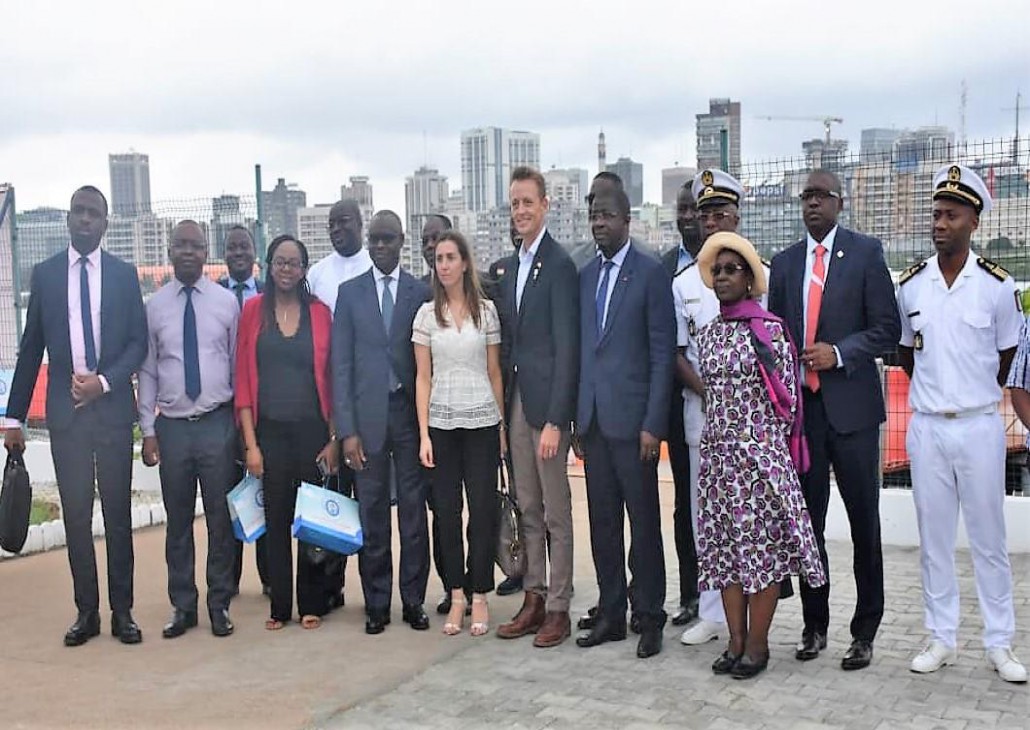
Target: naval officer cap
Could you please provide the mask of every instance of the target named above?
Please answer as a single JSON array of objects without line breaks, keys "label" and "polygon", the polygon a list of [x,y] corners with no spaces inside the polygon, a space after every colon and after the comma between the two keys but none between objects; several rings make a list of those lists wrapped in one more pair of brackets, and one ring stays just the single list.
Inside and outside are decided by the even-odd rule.
[{"label": "naval officer cap", "polygon": [[731,204],[739,204],[744,192],[743,186],[734,177],[719,169],[705,169],[694,177],[691,189],[698,208],[709,206]]},{"label": "naval officer cap", "polygon": [[940,169],[933,178],[933,200],[942,199],[952,200],[973,207],[978,214],[989,212],[992,206],[992,198],[986,185],[979,175],[970,169],[962,165],[954,164]]}]

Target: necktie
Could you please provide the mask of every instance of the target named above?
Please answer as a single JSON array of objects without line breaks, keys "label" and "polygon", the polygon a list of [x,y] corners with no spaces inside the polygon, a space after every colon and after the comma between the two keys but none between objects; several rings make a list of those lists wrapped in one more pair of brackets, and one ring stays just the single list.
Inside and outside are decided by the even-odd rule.
[{"label": "necktie", "polygon": [[[807,309],[805,333],[805,348],[812,346],[815,342],[825,278],[825,270],[824,257],[827,249],[819,243],[815,248],[815,258],[807,298]],[[815,370],[805,369],[805,383],[812,392],[817,392],[820,387],[819,375]]]},{"label": "necktie", "polygon": [[598,289],[595,302],[596,310],[597,339],[600,340],[604,330],[604,321],[610,273],[614,265],[613,261],[604,261],[602,265],[604,269]]},{"label": "necktie", "polygon": [[98,364],[92,319],[91,299],[88,274],[87,269],[88,259],[84,256],[79,258],[80,269],[80,299],[82,326],[85,351],[86,367],[92,372],[96,372]]},{"label": "necktie", "polygon": [[191,400],[196,401],[201,391],[201,383],[199,357],[196,315],[192,300],[192,295],[196,289],[192,286],[184,287],[186,298],[183,326],[183,352],[185,393]]},{"label": "necktie", "polygon": [[[383,280],[383,292],[381,302],[381,310],[384,325],[387,335],[389,335],[394,305],[394,298],[390,289],[390,284],[392,280],[392,276],[385,276]],[[391,392],[399,389],[399,382],[395,374],[394,369],[391,362],[389,369],[389,388]]]},{"label": "necktie", "polygon": [[244,293],[246,289],[246,283],[236,282],[233,287],[238,304],[239,308],[242,309],[244,302]]}]

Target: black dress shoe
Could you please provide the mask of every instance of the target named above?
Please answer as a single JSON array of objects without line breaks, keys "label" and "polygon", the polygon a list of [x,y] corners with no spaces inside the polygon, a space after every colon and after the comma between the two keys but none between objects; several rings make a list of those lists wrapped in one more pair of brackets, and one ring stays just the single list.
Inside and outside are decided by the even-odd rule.
[{"label": "black dress shoe", "polygon": [[598,606],[596,605],[588,609],[587,613],[578,619],[577,624],[577,629],[584,631],[589,631],[593,629],[596,623],[597,619]]},{"label": "black dress shoe", "polygon": [[176,638],[183,635],[189,629],[198,626],[198,614],[194,611],[184,611],[176,608],[174,609],[170,620],[162,629],[162,634],[163,638],[168,639]]},{"label": "black dress shoe", "polygon": [[732,654],[729,650],[725,650],[712,664],[712,670],[714,674],[721,675],[730,674],[743,655],[738,655]]},{"label": "black dress shoe", "polygon": [[795,653],[795,658],[800,661],[808,661],[817,658],[820,652],[826,648],[827,644],[827,639],[826,634],[818,631],[804,630],[801,642],[797,645]]},{"label": "black dress shoe", "polygon": [[677,612],[672,616],[671,621],[672,625],[677,626],[684,626],[695,620],[698,616],[698,601],[689,601],[687,605],[681,606]]},{"label": "black dress shoe", "polygon": [[112,635],[119,639],[124,644],[137,644],[142,642],[142,633],[138,625],[133,618],[130,612],[127,611],[123,613],[113,613],[111,621],[112,631]]},{"label": "black dress shoe", "polygon": [[738,660],[730,672],[731,676],[735,679],[749,679],[761,673],[767,668],[769,655],[765,654],[760,660],[753,660],[746,652]]},{"label": "black dress shoe", "polygon": [[499,596],[505,596],[523,592],[523,581],[522,576],[518,578],[507,578],[496,587],[496,594]]},{"label": "black dress shoe", "polygon": [[577,646],[587,648],[595,646],[611,641],[621,641],[626,639],[626,626],[625,621],[617,622],[602,616],[596,616],[593,627],[588,633],[577,637],[576,642]]},{"label": "black dress shoe", "polygon": [[230,618],[228,609],[222,609],[209,612],[212,634],[217,637],[226,637],[231,635],[234,631],[234,626]]},{"label": "black dress shoe", "polygon": [[67,631],[64,637],[64,645],[68,647],[79,646],[86,643],[91,638],[99,635],[100,631],[100,618],[97,612],[79,614],[76,620]]},{"label": "black dress shoe", "polygon": [[385,628],[391,621],[389,613],[385,611],[371,611],[367,617],[365,627],[365,632],[370,635],[376,635],[384,632]]},{"label": "black dress shoe", "polygon": [[841,664],[843,670],[855,670],[867,667],[871,662],[873,654],[873,647],[871,641],[855,639],[843,656]]},{"label": "black dress shoe", "polygon": [[421,604],[413,605],[404,606],[402,612],[403,621],[409,624],[413,630],[423,631],[429,629],[429,618]]},{"label": "black dress shoe", "polygon": [[648,658],[657,654],[662,650],[663,637],[662,628],[646,628],[641,631],[636,652],[637,658]]},{"label": "black dress shoe", "polygon": [[450,612],[452,602],[450,592],[447,592],[439,601],[436,606],[436,611],[438,615],[445,615]]}]

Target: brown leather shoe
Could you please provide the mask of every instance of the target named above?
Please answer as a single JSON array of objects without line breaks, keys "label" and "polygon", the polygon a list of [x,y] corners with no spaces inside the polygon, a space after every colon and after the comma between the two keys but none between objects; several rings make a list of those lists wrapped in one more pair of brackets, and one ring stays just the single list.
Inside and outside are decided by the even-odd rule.
[{"label": "brown leather shoe", "polygon": [[538,631],[533,643],[535,647],[542,648],[554,647],[564,642],[571,634],[571,620],[568,612],[556,611],[547,611],[544,621]]},{"label": "brown leather shoe", "polygon": [[513,639],[537,632],[543,623],[545,616],[545,602],[542,596],[527,591],[524,595],[524,602],[519,611],[511,621],[498,627],[496,633],[498,637],[505,639]]}]

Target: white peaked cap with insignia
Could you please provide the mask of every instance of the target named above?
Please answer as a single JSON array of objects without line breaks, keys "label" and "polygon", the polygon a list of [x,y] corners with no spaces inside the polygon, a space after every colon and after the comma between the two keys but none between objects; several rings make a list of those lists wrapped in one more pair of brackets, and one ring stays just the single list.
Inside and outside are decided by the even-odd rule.
[{"label": "white peaked cap with insignia", "polygon": [[953,164],[941,168],[935,175],[933,179],[933,200],[942,199],[950,199],[974,207],[978,214],[986,213],[991,210],[993,203],[989,190],[980,176],[972,170],[963,165]]},{"label": "white peaked cap with insignia", "polygon": [[708,205],[739,204],[744,194],[744,188],[733,176],[719,169],[710,168],[702,171],[694,177],[691,188],[693,196],[699,209]]}]

